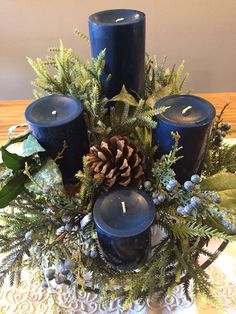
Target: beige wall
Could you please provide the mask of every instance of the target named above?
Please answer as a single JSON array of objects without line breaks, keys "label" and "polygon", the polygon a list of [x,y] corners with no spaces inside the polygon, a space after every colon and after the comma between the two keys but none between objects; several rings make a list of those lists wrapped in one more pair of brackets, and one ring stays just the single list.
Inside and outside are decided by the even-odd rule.
[{"label": "beige wall", "polygon": [[27,62],[25,57],[44,57],[47,53],[47,47],[58,46],[58,39],[62,39],[66,47],[72,47],[84,59],[88,58],[90,53],[89,48],[86,43],[76,37],[72,31],[76,27],[87,34],[87,19],[90,14],[97,11],[113,8],[134,8],[145,12],[147,21],[146,44],[146,51],[159,57],[167,55],[169,64],[179,63],[184,59],[186,63],[186,69],[190,74],[188,87],[193,88],[194,92],[231,91],[236,91],[236,0],[148,0],[144,1],[132,0],[102,0],[96,1],[86,0],[0,0],[0,98],[17,99],[32,98],[30,81],[34,78],[34,74]]}]

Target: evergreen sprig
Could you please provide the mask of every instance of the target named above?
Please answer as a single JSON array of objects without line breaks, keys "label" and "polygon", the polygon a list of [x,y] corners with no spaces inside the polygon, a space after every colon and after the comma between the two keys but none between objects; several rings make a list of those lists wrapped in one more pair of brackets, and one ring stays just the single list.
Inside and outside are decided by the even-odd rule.
[{"label": "evergreen sprig", "polygon": [[[176,71],[174,66],[171,71],[165,68],[165,59],[160,66],[156,59],[152,59],[148,56],[146,62],[146,75],[145,97],[138,101],[126,91],[125,87],[121,90],[120,94],[109,100],[104,96],[108,81],[102,82],[102,76],[105,65],[105,50],[101,51],[98,57],[90,60],[84,63],[77,57],[71,49],[66,49],[61,40],[59,48],[51,48],[50,52],[55,54],[47,57],[45,61],[39,58],[35,60],[28,58],[28,61],[36,73],[37,77],[32,83],[37,88],[48,94],[60,94],[71,95],[79,98],[83,103],[85,110],[85,118],[89,133],[91,146],[92,145],[113,134],[130,134],[132,131],[131,137],[136,138],[136,127],[140,128],[137,131],[142,138],[147,134],[145,128],[153,128],[157,125],[153,118],[154,116],[161,113],[161,109],[152,109],[154,102],[165,95],[181,93],[188,75],[186,74],[182,80],[181,76],[184,68],[183,62]],[[82,35],[79,30],[75,30],[76,34],[87,40],[87,35]],[[35,89],[34,93],[37,98],[44,95]],[[113,103],[110,111],[108,103],[110,100]],[[109,81],[109,74],[107,79]]]},{"label": "evergreen sprig", "polygon": [[[152,105],[159,99],[168,95],[181,94],[183,90],[185,83],[188,77],[188,73],[184,74],[183,79],[182,77],[184,66],[184,60],[177,69],[175,65],[170,69],[165,67],[166,61],[166,56],[160,64],[156,57],[153,58],[148,55],[146,57],[146,69],[145,73],[146,93],[147,102]],[[189,89],[186,93],[190,93]]]}]

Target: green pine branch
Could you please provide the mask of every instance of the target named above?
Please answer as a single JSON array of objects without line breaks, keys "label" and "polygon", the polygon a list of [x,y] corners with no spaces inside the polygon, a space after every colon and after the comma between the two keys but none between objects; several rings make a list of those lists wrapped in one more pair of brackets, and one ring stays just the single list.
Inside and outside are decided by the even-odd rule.
[{"label": "green pine branch", "polygon": [[173,234],[174,238],[182,239],[187,238],[192,236],[194,237],[211,238],[215,237],[226,241],[233,241],[236,239],[235,236],[224,233],[223,232],[213,228],[206,225],[202,225],[198,223],[192,222],[191,221],[186,223],[182,223],[170,224],[172,223],[165,224],[166,230],[167,230]]}]

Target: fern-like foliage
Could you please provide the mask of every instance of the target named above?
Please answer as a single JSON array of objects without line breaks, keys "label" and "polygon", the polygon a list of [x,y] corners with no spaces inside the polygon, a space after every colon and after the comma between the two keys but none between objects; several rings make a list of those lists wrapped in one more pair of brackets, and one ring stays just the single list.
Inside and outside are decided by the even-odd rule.
[{"label": "fern-like foliage", "polygon": [[225,143],[220,147],[216,149],[209,149],[208,151],[208,155],[206,160],[205,171],[207,175],[213,175],[221,171],[226,170],[232,173],[236,171],[236,145],[232,145]]},{"label": "fern-like foliage", "polygon": [[37,76],[36,80],[32,84],[45,92],[51,94],[61,94],[72,95],[81,99],[87,98],[91,85],[95,80],[98,85],[98,89],[101,89],[100,84],[100,79],[103,71],[104,63],[103,59],[105,51],[102,51],[100,55],[96,60],[92,59],[86,63],[81,62],[77,56],[73,53],[72,49],[65,49],[61,40],[59,48],[52,48],[49,50],[55,54],[53,56],[49,56],[44,60],[37,58],[35,61],[28,57],[28,61],[34,70]]},{"label": "fern-like foliage", "polygon": [[[0,218],[1,224],[5,227],[1,229],[0,240],[0,254],[4,253],[4,258],[3,258],[0,270],[0,285],[2,285],[7,275],[10,275],[10,284],[13,285],[14,283],[19,284],[21,280],[21,272],[24,266],[24,262],[25,258],[29,258],[32,241],[25,238],[25,234],[30,231],[34,230],[34,239],[45,245],[45,241],[42,238],[42,234],[45,234],[45,231],[51,224],[50,218],[44,215],[42,207],[38,204],[33,204],[32,196],[26,193],[24,203],[19,197],[11,203],[21,210],[7,209],[0,214]],[[50,233],[46,232],[48,236]]]},{"label": "fern-like foliage", "polygon": [[83,162],[84,168],[83,166],[83,171],[84,172],[80,171],[76,174],[76,177],[79,181],[77,188],[78,192],[77,193],[77,197],[78,197],[80,201],[80,205],[84,212],[89,212],[92,210],[92,206],[100,190],[102,182],[103,182],[103,177],[101,173],[101,176],[95,177],[91,175],[87,162],[87,160],[84,156]]},{"label": "fern-like foliage", "polygon": [[[174,66],[171,71],[164,68],[165,64],[165,59],[160,66],[156,61],[147,56],[146,69],[146,90],[144,99],[138,101],[127,92],[124,87],[119,94],[112,99],[112,106],[104,96],[107,84],[102,78],[105,62],[105,50],[101,51],[98,57],[83,63],[71,49],[66,49],[61,40],[59,48],[51,48],[50,52],[55,54],[49,56],[44,60],[38,58],[35,60],[28,58],[28,61],[36,73],[37,77],[32,84],[44,93],[49,94],[60,94],[71,95],[79,98],[83,103],[85,111],[84,114],[89,133],[90,141],[91,145],[113,134],[128,134],[132,131],[131,137],[136,138],[135,129],[136,131],[138,126],[138,136],[143,138],[147,133],[146,128],[150,129],[155,127],[156,123],[152,118],[162,111],[160,110],[153,110],[152,106],[158,99],[166,94],[172,94],[181,93],[184,83],[187,78],[187,73],[182,80],[181,78],[184,66],[183,62],[176,71]],[[88,41],[88,37],[76,29],[75,32],[78,36]],[[44,95],[36,89],[34,93],[37,98]],[[145,146],[144,153],[150,152],[150,147]]]},{"label": "fern-like foliage", "polygon": [[[103,119],[107,112],[107,110],[104,106],[108,100],[104,99],[100,99],[103,93],[102,81],[101,78],[105,64],[104,57],[106,51],[102,51],[97,59],[92,59],[86,63],[81,62],[71,49],[65,49],[61,40],[59,48],[53,48],[49,50],[55,54],[46,58],[46,60],[36,59],[35,61],[29,58],[28,61],[36,73],[37,77],[32,84],[39,89],[48,94],[58,94],[71,95],[79,98],[84,104],[86,120],[89,132],[89,133],[93,138],[90,140],[97,140],[97,134],[103,134],[106,128],[102,122]],[[35,90],[35,97],[41,97],[44,95]]]},{"label": "fern-like foliage", "polygon": [[[166,59],[165,57],[160,64],[156,58],[151,58],[148,54],[146,57],[146,70],[145,75],[146,89],[146,95],[147,101],[150,105],[154,105],[157,100],[161,98],[169,95],[180,94],[183,92],[184,85],[188,77],[188,73],[184,74],[183,79],[182,76],[184,68],[184,63],[183,61],[177,69],[175,65],[170,69],[165,67]],[[191,91],[186,91],[187,94]]]},{"label": "fern-like foliage", "polygon": [[166,229],[167,230],[173,234],[174,238],[183,239],[189,237],[194,237],[211,238],[215,237],[226,241],[233,241],[236,239],[235,236],[226,234],[223,233],[206,225],[202,225],[190,222],[186,223],[178,223],[172,224],[174,223],[168,223],[168,225]]},{"label": "fern-like foliage", "polygon": [[175,173],[171,167],[180,159],[182,158],[180,154],[179,156],[179,151],[181,155],[181,151],[182,147],[179,144],[179,140],[180,138],[178,133],[173,133],[172,135],[175,140],[175,142],[173,148],[168,155],[163,155],[161,159],[156,161],[153,166],[152,172],[155,182],[155,189],[160,189],[161,187],[169,182],[169,180],[175,177]]}]

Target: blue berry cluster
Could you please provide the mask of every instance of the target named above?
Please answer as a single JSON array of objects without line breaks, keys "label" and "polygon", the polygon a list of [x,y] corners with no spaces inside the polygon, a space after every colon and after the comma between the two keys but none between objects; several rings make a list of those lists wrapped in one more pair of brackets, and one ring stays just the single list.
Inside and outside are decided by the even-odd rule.
[{"label": "blue berry cluster", "polygon": [[93,239],[88,239],[86,242],[86,248],[82,250],[82,253],[87,256],[93,259],[96,259],[98,257],[98,253],[95,245],[95,240]]},{"label": "blue berry cluster", "polygon": [[72,232],[74,226],[73,225],[71,221],[72,220],[70,216],[65,215],[61,217],[62,222],[66,225],[64,225],[64,230],[68,232],[68,233]]},{"label": "blue berry cluster", "polygon": [[159,191],[161,192],[153,192],[152,195],[153,201],[155,205],[159,205],[161,204],[166,200],[167,196],[167,194],[163,191]]},{"label": "blue berry cluster", "polygon": [[178,186],[178,184],[177,180],[173,179],[172,179],[167,183],[166,188],[166,190],[169,192],[171,192],[175,190]]},{"label": "blue berry cluster", "polygon": [[[178,206],[177,209],[178,214],[179,214],[184,217],[188,216],[194,209],[200,209],[202,206],[202,202],[200,198],[196,196],[192,196],[189,203],[184,206]],[[196,185],[200,183],[201,179],[199,175],[195,174],[193,174],[190,179],[190,180],[185,181],[183,185],[184,189],[189,192],[193,191]]]},{"label": "blue berry cluster", "polygon": [[50,268],[46,269],[44,275],[45,275],[45,279],[43,280],[42,285],[43,288],[47,288],[48,286],[48,281],[54,280],[57,285],[64,284],[69,285],[75,281],[74,277],[71,271],[74,267],[74,262],[68,259],[67,259],[58,265],[57,269],[53,268]]},{"label": "blue berry cluster", "polygon": [[231,224],[231,222],[226,219],[222,219],[221,222],[224,226],[225,227],[226,227],[229,232],[235,234],[236,232],[236,228],[234,228]]},{"label": "blue berry cluster", "polygon": [[61,220],[63,224],[63,226],[59,227],[56,231],[56,235],[58,236],[62,234],[62,233],[66,231],[68,233],[74,232],[78,230],[78,227],[72,222],[72,218],[70,216],[66,215],[65,215],[61,217]]},{"label": "blue berry cluster", "polygon": [[229,132],[231,128],[231,125],[228,123],[222,123],[218,125],[213,127],[212,132],[212,144],[217,147],[220,147],[222,145],[224,138]]},{"label": "blue berry cluster", "polygon": [[219,194],[216,192],[212,192],[211,194],[211,198],[214,203],[219,204],[221,202],[221,198]]}]

